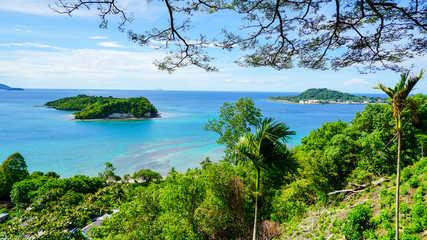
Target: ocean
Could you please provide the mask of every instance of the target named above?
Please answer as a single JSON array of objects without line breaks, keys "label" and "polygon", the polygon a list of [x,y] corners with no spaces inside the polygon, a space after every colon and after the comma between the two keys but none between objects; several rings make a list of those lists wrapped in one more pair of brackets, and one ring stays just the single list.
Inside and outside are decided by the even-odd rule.
[{"label": "ocean", "polygon": [[[243,97],[251,97],[264,115],[286,123],[296,134],[289,143],[290,147],[298,145],[304,136],[324,123],[339,120],[348,122],[354,117],[356,112],[363,110],[365,105],[353,104],[300,105],[265,101],[269,96],[294,95],[299,93],[273,92],[241,92],[134,90],[92,90],[48,89],[27,89],[23,91],[0,91],[0,162],[13,153],[20,152],[24,157],[30,171],[55,171],[63,177],[68,177],[78,174],[94,176],[103,171],[105,162],[112,162],[118,175],[131,174],[136,170],[148,168],[165,175],[173,167],[182,172],[189,168],[200,166],[199,163],[207,157],[214,161],[221,159],[223,147],[216,143],[217,134],[203,129],[208,120],[218,116],[220,108],[224,102],[234,102]],[[138,121],[81,122],[72,120],[71,112],[42,107],[35,107],[60,98],[73,96],[80,94],[99,96],[130,97],[142,96],[149,99],[161,114],[161,118]]]}]

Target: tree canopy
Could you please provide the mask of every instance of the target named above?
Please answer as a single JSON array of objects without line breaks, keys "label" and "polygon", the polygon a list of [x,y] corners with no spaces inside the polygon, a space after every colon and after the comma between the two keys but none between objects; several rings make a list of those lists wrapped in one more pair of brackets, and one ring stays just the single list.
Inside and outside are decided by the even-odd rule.
[{"label": "tree canopy", "polygon": [[[269,66],[279,70],[291,68],[296,66],[314,69],[332,69],[336,70],[353,65],[363,66],[362,71],[370,70],[389,69],[401,71],[400,62],[417,55],[424,55],[427,50],[427,0],[409,0],[405,1],[389,0],[352,0],[346,1],[334,0],[300,0],[296,1],[280,0],[273,1],[257,0],[246,1],[240,0],[171,0],[159,1],[160,4],[164,4],[168,23],[166,27],[159,26],[151,29],[140,30],[140,26],[133,26],[128,30],[126,25],[134,20],[132,14],[120,6],[119,0],[59,0],[49,7],[57,12],[71,15],[79,9],[96,9],[101,19],[100,26],[106,28],[111,15],[119,16],[118,28],[122,31],[127,30],[130,39],[138,44],[147,46],[162,42],[161,48],[171,48],[171,53],[161,61],[155,62],[159,68],[171,72],[178,67],[195,65],[209,71],[218,70],[209,63],[212,59],[206,49],[213,46],[229,50],[236,48],[247,50],[247,54],[237,61],[244,66]],[[240,30],[224,27],[220,38],[210,39],[202,32],[196,39],[186,32],[193,27],[191,19],[196,12],[214,14],[229,11],[242,17]]]},{"label": "tree canopy", "polygon": [[162,180],[162,176],[160,174],[149,169],[141,169],[133,174],[132,179],[136,180],[134,181],[142,180],[147,183],[149,183],[153,181],[157,181]]},{"label": "tree canopy", "polygon": [[14,183],[18,182],[26,178],[28,175],[27,165],[25,161],[23,156],[19,153],[14,153],[7,158],[0,166],[0,200],[8,199],[10,195],[10,192]]},{"label": "tree canopy", "polygon": [[234,147],[241,137],[246,133],[250,132],[261,125],[262,117],[261,110],[256,107],[252,99],[244,97],[246,98],[240,98],[237,102],[233,103],[225,102],[220,108],[220,113],[218,118],[208,120],[208,124],[205,125],[204,129],[218,133],[220,135],[217,141],[218,144],[227,146],[224,152],[227,158],[234,159]]}]

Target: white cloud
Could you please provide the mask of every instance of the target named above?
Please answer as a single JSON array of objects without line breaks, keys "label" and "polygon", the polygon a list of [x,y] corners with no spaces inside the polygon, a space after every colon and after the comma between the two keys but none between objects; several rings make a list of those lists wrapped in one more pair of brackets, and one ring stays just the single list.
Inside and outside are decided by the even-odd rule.
[{"label": "white cloud", "polygon": [[371,85],[371,83],[363,79],[355,78],[352,79],[348,81],[343,83],[345,85]]},{"label": "white cloud", "polygon": [[[3,11],[19,12],[22,13],[40,15],[46,16],[48,15],[56,16],[60,15],[49,7],[49,3],[55,9],[55,5],[54,0],[2,0],[0,3],[0,10]],[[90,12],[92,11],[82,10],[80,11],[76,11],[75,16],[96,16],[96,11]]]},{"label": "white cloud", "polygon": [[23,32],[30,33],[33,31],[29,30],[28,31],[28,27],[20,25],[19,25],[15,27],[14,30],[14,31],[19,32]]},{"label": "white cloud", "polygon": [[89,39],[107,39],[107,37],[105,36],[93,36],[89,37]]},{"label": "white cloud", "polygon": [[36,43],[0,43],[0,46],[9,47],[26,47],[43,48],[50,48],[58,50],[66,50],[66,49],[54,46],[44,44]]},{"label": "white cloud", "polygon": [[149,76],[158,71],[152,63],[156,58],[162,57],[157,53],[138,53],[107,50],[83,49],[69,50],[49,52],[41,51],[32,51],[24,50],[9,52],[4,51],[0,52],[0,77],[8,79],[16,79],[22,82],[21,86],[34,87],[61,87],[76,88],[80,87],[89,88],[102,88],[103,81],[120,80],[122,83],[126,79],[141,79],[141,76]]},{"label": "white cloud", "polygon": [[109,41],[107,42],[101,42],[97,44],[104,47],[106,47],[121,48],[125,46],[121,45],[116,41]]},{"label": "white cloud", "polygon": [[[62,10],[55,5],[55,0],[0,0],[0,11],[18,12],[22,13],[39,15],[48,16],[59,16],[60,14],[51,9],[49,5],[54,9]],[[147,1],[133,0],[117,0],[116,4],[119,8],[124,9],[127,14],[134,13],[136,17],[151,21],[155,21],[163,14],[167,14],[167,11],[165,11],[164,6],[153,3],[152,2],[148,8]],[[90,10],[83,7],[79,10],[73,12],[72,15],[75,16],[90,16],[97,17],[98,15],[97,5],[92,5]]]},{"label": "white cloud", "polygon": [[36,0],[32,1],[24,0],[3,0],[0,4],[0,10],[5,11],[11,11],[18,12],[35,14],[42,15],[52,14],[54,12],[47,6],[50,1],[44,0]]},{"label": "white cloud", "polygon": [[196,67],[190,67],[179,69],[171,75],[163,71],[159,71],[153,63],[155,59],[162,59],[166,56],[162,51],[146,52],[137,52],[102,49],[75,49],[52,51],[46,51],[42,49],[28,49],[0,51],[0,78],[7,82],[12,82],[17,86],[29,88],[84,88],[89,89],[93,88],[126,89],[153,89],[160,88],[164,89],[211,90],[250,90],[252,86],[263,86],[270,83],[257,77],[241,76],[238,70],[208,73]]}]

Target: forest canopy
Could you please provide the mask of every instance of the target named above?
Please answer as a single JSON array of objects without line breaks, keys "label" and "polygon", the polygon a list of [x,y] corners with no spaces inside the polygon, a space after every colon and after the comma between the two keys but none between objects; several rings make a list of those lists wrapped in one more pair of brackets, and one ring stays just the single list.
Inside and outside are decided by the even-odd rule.
[{"label": "forest canopy", "polygon": [[47,102],[45,106],[53,107],[58,110],[63,110],[76,111],[74,114],[76,119],[104,119],[109,117],[113,114],[121,114],[127,118],[150,118],[158,116],[157,109],[149,101],[149,100],[143,97],[123,98],[119,98],[96,96],[89,96],[81,94],[79,96],[62,98],[54,101]]}]

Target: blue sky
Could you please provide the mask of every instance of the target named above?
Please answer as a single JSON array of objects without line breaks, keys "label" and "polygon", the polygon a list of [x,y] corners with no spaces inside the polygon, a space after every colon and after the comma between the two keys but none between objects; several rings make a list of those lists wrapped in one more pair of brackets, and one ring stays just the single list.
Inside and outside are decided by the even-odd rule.
[{"label": "blue sky", "polygon": [[[210,49],[211,53],[216,59],[213,63],[221,71],[208,73],[201,69],[193,67],[182,68],[171,74],[159,70],[153,65],[153,60],[164,58],[164,52],[148,47],[142,47],[128,41],[127,34],[117,31],[114,18],[110,20],[111,24],[107,30],[98,28],[100,21],[95,11],[79,11],[71,17],[55,13],[47,6],[54,0],[1,0],[0,8],[0,82],[14,87],[35,88],[108,89],[130,89],[141,90],[145,89],[184,90],[300,92],[308,88],[323,87],[353,93],[379,93],[371,87],[378,81],[392,87],[399,79],[399,75],[390,71],[381,71],[374,74],[359,74],[355,68],[349,68],[338,71],[316,71],[296,68],[288,70],[277,71],[271,68],[242,68],[233,62],[245,53],[238,51],[229,52],[218,49]],[[143,29],[150,26],[160,26],[166,24],[166,12],[162,5],[154,4],[146,5],[144,0],[120,0],[120,4],[135,13],[135,21],[126,27],[134,29]],[[211,36],[215,36],[223,26],[237,27],[240,21],[229,13],[217,15],[197,14],[194,19],[198,26],[194,29],[194,33],[201,31]],[[427,68],[427,57],[418,57],[402,64],[406,65],[415,64],[414,73],[418,73],[422,67]],[[422,79],[414,92],[427,92],[427,79]]]}]

